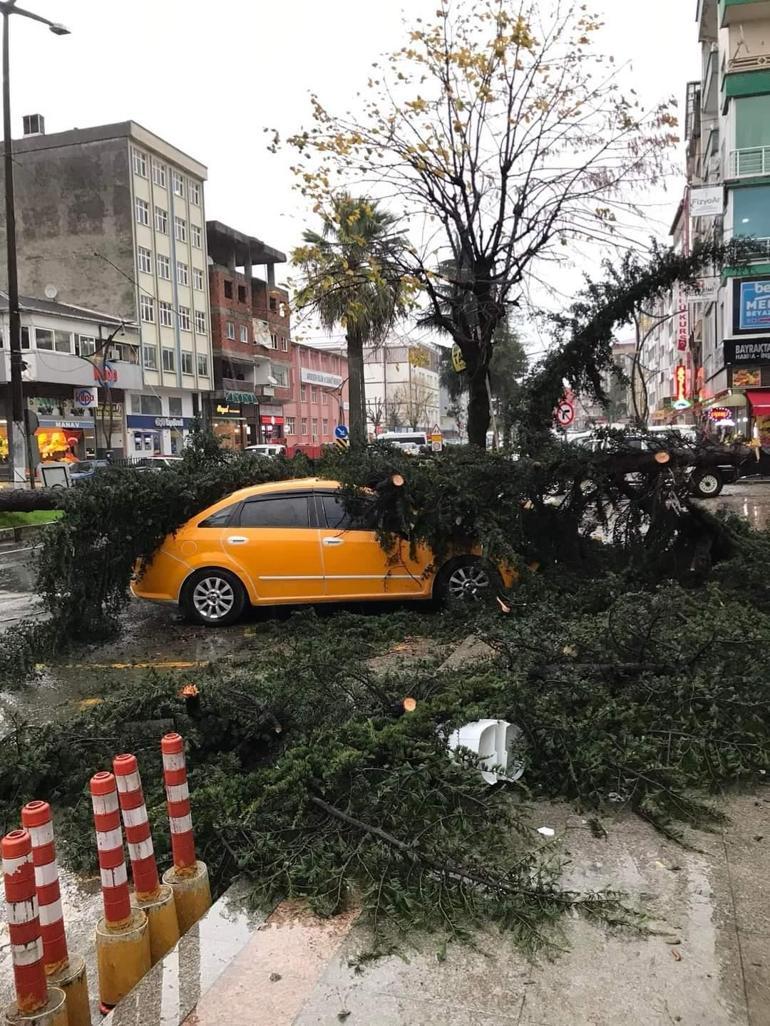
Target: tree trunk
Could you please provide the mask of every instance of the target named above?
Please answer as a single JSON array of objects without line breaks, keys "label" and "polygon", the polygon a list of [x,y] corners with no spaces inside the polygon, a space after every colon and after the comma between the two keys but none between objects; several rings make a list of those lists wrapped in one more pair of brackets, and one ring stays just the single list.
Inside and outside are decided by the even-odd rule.
[{"label": "tree trunk", "polygon": [[485,449],[490,421],[490,411],[485,369],[479,365],[473,374],[469,376],[468,423],[467,427],[469,443]]},{"label": "tree trunk", "polygon": [[350,403],[349,420],[350,444],[354,447],[365,447],[367,439],[365,407],[365,391],[363,345],[363,340],[357,333],[348,332],[347,339],[349,399]]},{"label": "tree trunk", "polygon": [[0,489],[0,512],[30,512],[40,510],[53,510],[61,507],[64,489],[38,489],[33,490],[23,489]]}]

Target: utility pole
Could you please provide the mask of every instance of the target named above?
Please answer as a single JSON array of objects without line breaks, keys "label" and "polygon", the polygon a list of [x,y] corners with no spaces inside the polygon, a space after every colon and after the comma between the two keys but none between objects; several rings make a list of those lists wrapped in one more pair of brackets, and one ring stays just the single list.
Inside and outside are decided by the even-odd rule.
[{"label": "utility pole", "polygon": [[10,16],[16,14],[44,23],[56,35],[70,34],[65,27],[24,9],[15,7],[17,0],[7,0],[0,5],[3,17],[3,110],[5,197],[9,320],[10,382],[10,445],[9,450],[13,485],[24,485],[29,459],[27,423],[22,378],[21,321],[19,302],[15,210],[12,134],[10,99],[10,63],[9,38]]}]

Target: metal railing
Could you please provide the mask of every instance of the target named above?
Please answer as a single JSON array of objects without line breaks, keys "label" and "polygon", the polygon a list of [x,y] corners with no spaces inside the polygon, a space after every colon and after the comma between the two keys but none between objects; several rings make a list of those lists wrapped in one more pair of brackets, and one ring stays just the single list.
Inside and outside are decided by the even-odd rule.
[{"label": "metal railing", "polygon": [[732,178],[752,177],[770,175],[770,146],[761,146],[730,151],[728,174]]}]

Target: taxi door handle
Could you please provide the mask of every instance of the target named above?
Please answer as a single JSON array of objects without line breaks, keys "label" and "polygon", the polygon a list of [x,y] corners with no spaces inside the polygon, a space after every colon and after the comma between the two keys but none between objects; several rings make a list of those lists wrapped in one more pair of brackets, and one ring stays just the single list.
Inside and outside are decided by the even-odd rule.
[{"label": "taxi door handle", "polygon": [[343,539],[336,537],[328,537],[323,539],[323,544],[327,546],[338,546],[343,544]]},{"label": "taxi door handle", "polygon": [[235,545],[239,544],[243,544],[248,541],[247,537],[243,536],[230,536],[226,539],[229,544]]}]

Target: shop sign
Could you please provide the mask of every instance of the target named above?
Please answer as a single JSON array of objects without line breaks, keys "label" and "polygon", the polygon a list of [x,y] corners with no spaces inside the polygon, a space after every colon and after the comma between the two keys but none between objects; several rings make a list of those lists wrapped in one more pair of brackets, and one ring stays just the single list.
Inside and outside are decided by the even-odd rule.
[{"label": "shop sign", "polygon": [[105,387],[110,387],[118,382],[118,372],[115,368],[111,367],[107,363],[103,366],[94,365],[93,370],[94,380]]},{"label": "shop sign", "polygon": [[734,304],[734,322],[733,327],[736,332],[757,332],[770,331],[770,279],[736,281],[733,300]]},{"label": "shop sign", "polygon": [[57,428],[65,430],[92,430],[94,427],[94,420],[89,418],[77,419],[62,419],[53,417],[39,416],[39,428]]},{"label": "shop sign", "polygon": [[686,366],[680,362],[675,369],[674,376],[674,386],[675,388],[673,404],[675,408],[684,408],[676,405],[685,402],[689,407],[688,394],[688,374]]},{"label": "shop sign", "polygon": [[283,425],[284,421],[283,416],[272,416],[260,415],[260,424],[270,426]]},{"label": "shop sign", "polygon": [[98,388],[77,387],[74,391],[74,404],[83,409],[90,409],[98,407]]},{"label": "shop sign", "polygon": [[249,404],[254,404],[257,400],[255,393],[251,392],[229,391],[225,391],[225,401],[228,403],[240,404],[244,403]]},{"label": "shop sign", "polygon": [[692,304],[697,302],[706,303],[717,301],[720,285],[720,279],[716,276],[708,276],[694,279],[681,287],[687,298],[688,303]]},{"label": "shop sign", "polygon": [[679,305],[677,329],[677,350],[683,352],[687,350],[689,339],[689,312],[687,296],[684,290],[679,289]]},{"label": "shop sign", "polygon": [[229,405],[229,404],[217,403],[214,411],[216,416],[225,417],[241,417],[241,408],[240,404]]},{"label": "shop sign", "polygon": [[[82,418],[87,409],[72,399],[55,397],[51,398],[34,396],[27,399],[28,407],[40,417],[53,417],[72,420]],[[93,393],[94,389],[75,389],[76,393],[83,391]]]},{"label": "shop sign", "polygon": [[733,371],[732,378],[732,386],[739,388],[755,387],[761,385],[761,372],[759,368],[741,368]]},{"label": "shop sign", "polygon": [[726,407],[713,407],[708,412],[708,416],[711,421],[719,423],[733,419],[733,411]]},{"label": "shop sign", "polygon": [[194,423],[194,418],[171,417],[144,415],[129,415],[126,419],[128,428],[151,429],[188,429],[192,427]]},{"label": "shop sign", "polygon": [[722,214],[724,205],[723,187],[719,185],[694,188],[690,191],[689,206],[690,214],[692,218],[711,216],[718,216]]},{"label": "shop sign", "polygon": [[770,338],[762,339],[725,339],[724,344],[724,362],[729,365],[738,364],[765,365],[770,364]]},{"label": "shop sign", "polygon": [[343,384],[343,378],[337,375],[325,373],[307,368],[300,368],[300,381],[304,383],[333,389],[337,389]]}]

